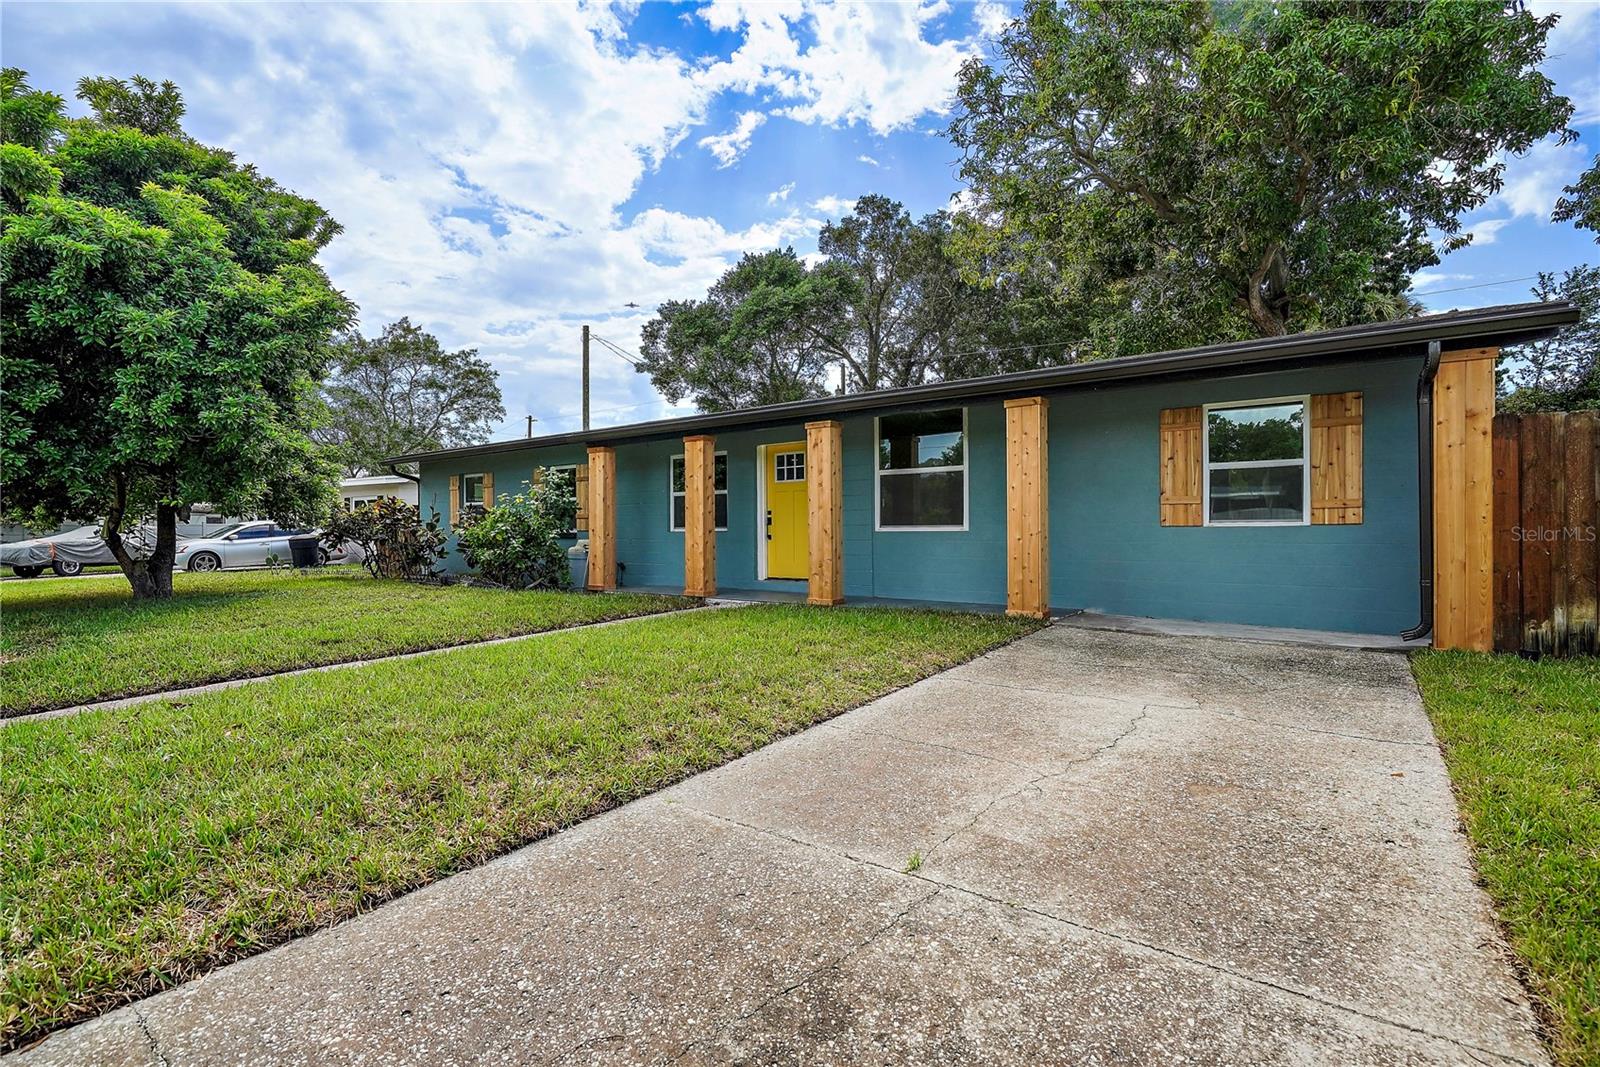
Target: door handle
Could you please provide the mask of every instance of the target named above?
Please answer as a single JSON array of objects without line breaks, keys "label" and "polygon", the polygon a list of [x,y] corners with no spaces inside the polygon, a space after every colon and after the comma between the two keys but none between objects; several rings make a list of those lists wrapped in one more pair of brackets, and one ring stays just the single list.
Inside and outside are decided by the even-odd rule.
[{"label": "door handle", "polygon": [[768,541],[772,540],[772,535],[771,530],[773,519],[772,513],[769,508],[766,512],[766,540]]}]

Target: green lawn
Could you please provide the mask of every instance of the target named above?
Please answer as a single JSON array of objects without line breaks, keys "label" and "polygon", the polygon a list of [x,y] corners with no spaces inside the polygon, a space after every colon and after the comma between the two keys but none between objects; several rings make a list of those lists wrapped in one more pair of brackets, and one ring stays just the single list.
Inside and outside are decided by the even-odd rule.
[{"label": "green lawn", "polygon": [[1600,661],[1584,660],[1529,662],[1512,657],[1457,653],[1424,653],[1414,658],[1413,667],[1445,756],[1486,887],[1545,1007],[1557,1062],[1574,1065],[1600,1063]]},{"label": "green lawn", "polygon": [[319,927],[707,768],[980,653],[1037,625],[999,616],[766,605],[680,615],[413,660],[277,679],[191,698],[0,726],[0,942],[9,960],[0,1020],[11,1044]]},{"label": "green lawn", "polygon": [[121,577],[21,581],[0,584],[0,716],[215,681],[539,631],[671,609],[692,603],[679,598],[626,594],[600,596],[557,592],[516,592],[458,586],[439,587],[373,579],[355,567],[310,573],[261,571],[175,575],[175,597],[168,602],[133,605],[127,581]]}]

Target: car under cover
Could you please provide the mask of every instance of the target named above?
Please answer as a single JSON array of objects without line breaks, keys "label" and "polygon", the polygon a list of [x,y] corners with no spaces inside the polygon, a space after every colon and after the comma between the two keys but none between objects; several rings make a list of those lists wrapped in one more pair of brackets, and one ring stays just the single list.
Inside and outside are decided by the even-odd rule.
[{"label": "car under cover", "polygon": [[[98,526],[87,526],[49,536],[0,545],[0,564],[27,567],[45,567],[59,560],[86,565],[110,564],[117,562],[102,537]],[[135,556],[147,555],[151,541],[148,531],[141,528],[123,533],[124,543]]]}]

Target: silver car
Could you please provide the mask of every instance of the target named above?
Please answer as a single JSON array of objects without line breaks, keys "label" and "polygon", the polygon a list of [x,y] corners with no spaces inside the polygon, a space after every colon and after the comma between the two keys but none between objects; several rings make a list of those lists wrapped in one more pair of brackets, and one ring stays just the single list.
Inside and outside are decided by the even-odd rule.
[{"label": "silver car", "polygon": [[[274,560],[284,565],[291,564],[290,537],[315,536],[317,531],[284,529],[268,519],[239,523],[224,527],[211,535],[181,542],[176,549],[176,566],[191,571],[204,572],[268,566]],[[345,561],[346,553],[342,550],[330,553],[326,547],[318,545],[319,559],[322,564]]]}]

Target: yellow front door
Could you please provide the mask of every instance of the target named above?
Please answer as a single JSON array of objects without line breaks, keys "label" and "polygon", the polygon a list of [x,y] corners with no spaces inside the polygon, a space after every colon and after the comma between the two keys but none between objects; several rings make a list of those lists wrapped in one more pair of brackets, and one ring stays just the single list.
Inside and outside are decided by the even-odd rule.
[{"label": "yellow front door", "polygon": [[766,542],[768,578],[806,579],[809,571],[807,490],[804,441],[786,444],[767,446],[765,466],[766,490]]}]

